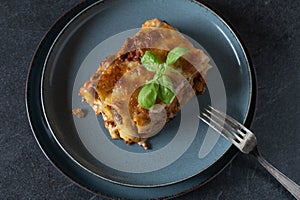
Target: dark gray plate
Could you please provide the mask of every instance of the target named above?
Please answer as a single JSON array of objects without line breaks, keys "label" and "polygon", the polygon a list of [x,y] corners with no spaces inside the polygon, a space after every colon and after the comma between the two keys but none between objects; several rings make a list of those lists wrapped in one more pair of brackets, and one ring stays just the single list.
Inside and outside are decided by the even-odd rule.
[{"label": "dark gray plate", "polygon": [[[27,86],[27,102],[29,118],[36,137],[44,152],[57,167],[74,180],[93,191],[99,192],[112,196],[134,198],[150,198],[163,197],[180,193],[206,181],[215,174],[232,158],[234,151],[230,149],[230,143],[209,129],[197,120],[196,116],[201,108],[209,104],[220,108],[241,121],[245,121],[253,98],[253,82],[249,64],[243,48],[233,31],[229,27],[221,18],[204,5],[191,1],[178,0],[172,1],[124,1],[113,0],[85,2],[76,7],[59,20],[45,38],[37,52],[30,71]],[[80,103],[80,99],[77,95],[79,87],[95,72],[100,61],[106,56],[115,52],[122,44],[126,37],[135,33],[133,29],[140,26],[144,21],[155,17],[165,20],[193,39],[194,43],[198,43],[212,56],[214,68],[207,75],[208,89],[206,94],[192,100],[175,119],[164,128],[161,133],[150,140],[153,148],[149,151],[145,151],[137,145],[127,146],[121,141],[111,141],[101,119],[96,117],[87,105]],[[73,107],[83,107],[89,111],[87,117],[79,120],[70,114]]]}]

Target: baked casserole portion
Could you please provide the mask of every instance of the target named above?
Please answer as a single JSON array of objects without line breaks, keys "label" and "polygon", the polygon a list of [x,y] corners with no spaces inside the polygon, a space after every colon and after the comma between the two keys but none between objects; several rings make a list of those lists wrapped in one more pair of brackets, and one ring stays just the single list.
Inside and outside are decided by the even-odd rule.
[{"label": "baked casserole portion", "polygon": [[[91,106],[97,115],[102,114],[105,125],[113,139],[123,139],[128,145],[134,142],[140,144],[147,148],[145,140],[158,132],[168,121],[172,119],[184,104],[195,95],[202,94],[205,90],[205,82],[204,78],[207,72],[210,67],[209,63],[210,59],[202,50],[196,48],[176,29],[167,23],[157,19],[153,19],[145,22],[140,30],[132,37],[127,39],[120,50],[113,55],[106,57],[101,63],[97,71],[91,77],[81,88],[79,92],[85,102]],[[142,86],[152,79],[155,74],[144,67],[141,60],[146,51],[151,51],[163,62],[165,62],[169,51],[179,46],[186,48],[188,52],[174,63],[166,73],[171,80],[174,86],[176,96],[172,102],[167,104],[157,98],[154,106],[150,109],[143,108],[138,102],[138,95]]]}]

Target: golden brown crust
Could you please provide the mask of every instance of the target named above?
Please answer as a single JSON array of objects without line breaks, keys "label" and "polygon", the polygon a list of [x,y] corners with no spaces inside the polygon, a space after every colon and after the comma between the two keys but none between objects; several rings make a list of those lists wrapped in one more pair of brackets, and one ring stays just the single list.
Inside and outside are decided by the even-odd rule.
[{"label": "golden brown crust", "polygon": [[[167,117],[166,121],[172,119],[180,109],[180,105],[184,105],[194,94],[188,91],[186,86],[182,86],[182,78],[178,78],[178,71],[193,89],[196,94],[202,94],[205,89],[205,81],[203,78],[209,68],[209,59],[201,50],[197,49],[174,28],[167,23],[156,19],[146,21],[142,26],[142,29],[134,36],[127,39],[121,49],[114,55],[107,57],[100,65],[96,73],[83,86],[79,92],[83,99],[92,106],[96,114],[102,113],[106,128],[109,130],[113,139],[120,138],[124,139],[127,144],[144,141],[143,134],[138,132],[151,123],[150,111],[143,108],[137,103],[137,97],[141,86],[153,77],[154,73],[147,71],[141,64],[141,58],[147,50],[150,50],[158,56],[162,62],[165,62],[168,52],[172,49],[178,46],[186,47],[189,51],[172,66],[177,72],[169,72],[168,75],[171,79],[174,85],[178,89],[176,97],[170,105],[164,105]],[[127,105],[123,109],[126,98],[126,94],[128,96],[127,101]],[[163,104],[158,98],[156,104]]]}]

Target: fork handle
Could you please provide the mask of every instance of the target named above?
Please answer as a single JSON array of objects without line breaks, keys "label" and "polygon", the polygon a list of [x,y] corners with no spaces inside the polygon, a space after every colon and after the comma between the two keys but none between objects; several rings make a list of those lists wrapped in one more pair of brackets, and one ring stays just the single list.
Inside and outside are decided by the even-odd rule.
[{"label": "fork handle", "polygon": [[297,184],[282,173],[268,162],[257,152],[253,152],[253,154],[257,159],[262,166],[275,178],[298,200],[300,200],[300,188],[298,184]]}]

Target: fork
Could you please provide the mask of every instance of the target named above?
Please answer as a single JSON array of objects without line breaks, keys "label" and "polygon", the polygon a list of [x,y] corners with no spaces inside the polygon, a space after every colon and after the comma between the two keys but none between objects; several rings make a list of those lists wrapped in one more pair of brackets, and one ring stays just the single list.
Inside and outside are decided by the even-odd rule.
[{"label": "fork", "polygon": [[297,200],[300,200],[300,189],[299,185],[294,182],[274,167],[261,156],[258,150],[257,145],[257,140],[255,135],[248,129],[243,125],[236,120],[224,113],[210,106],[208,107],[211,109],[206,109],[202,112],[202,116],[198,116],[201,120],[227,139],[233,144],[242,152],[246,154],[250,154],[254,156],[265,169],[285,187]]}]

